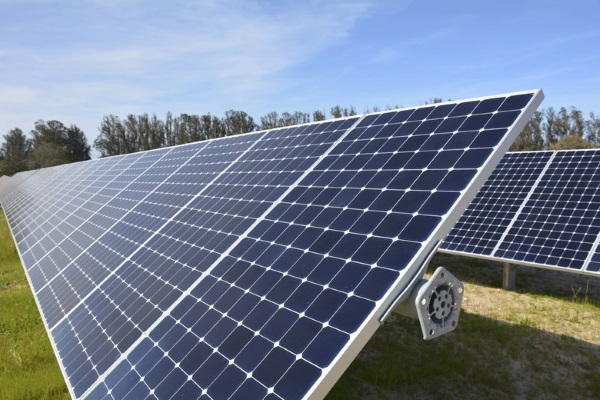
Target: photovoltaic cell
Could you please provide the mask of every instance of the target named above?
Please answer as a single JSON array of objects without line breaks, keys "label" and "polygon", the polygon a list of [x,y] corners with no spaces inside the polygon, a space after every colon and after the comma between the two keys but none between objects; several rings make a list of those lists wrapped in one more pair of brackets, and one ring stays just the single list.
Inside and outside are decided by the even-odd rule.
[{"label": "photovoltaic cell", "polygon": [[1,198],[31,285],[72,395],[77,398],[295,398],[323,396],[376,329],[384,315],[422,272],[423,262],[447,232],[541,100],[541,92],[533,91],[478,99],[437,104],[284,128],[41,170]]},{"label": "photovoltaic cell", "polygon": [[441,251],[458,254],[470,255],[520,264],[598,275],[598,246],[600,227],[600,151],[594,150],[575,150],[507,153],[472,203],[441,246]]}]

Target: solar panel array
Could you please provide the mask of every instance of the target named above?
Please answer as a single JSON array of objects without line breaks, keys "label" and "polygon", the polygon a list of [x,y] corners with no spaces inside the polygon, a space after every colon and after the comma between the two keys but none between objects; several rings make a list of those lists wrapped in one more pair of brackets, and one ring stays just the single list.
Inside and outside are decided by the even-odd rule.
[{"label": "solar panel array", "polygon": [[596,275],[600,274],[600,149],[586,150],[548,151],[507,153],[465,213],[445,240],[440,250],[444,252],[485,258],[514,263]]},{"label": "solar panel array", "polygon": [[235,399],[323,397],[381,323],[381,318],[423,273],[423,263],[460,215],[543,98],[540,90],[498,96],[430,105],[266,131],[40,170],[1,199],[30,283],[71,392],[74,398],[192,398]]},{"label": "solar panel array", "polygon": [[5,193],[8,194],[12,188],[18,185],[37,172],[35,169],[30,171],[26,171],[20,172],[12,176],[0,176],[0,199]]}]

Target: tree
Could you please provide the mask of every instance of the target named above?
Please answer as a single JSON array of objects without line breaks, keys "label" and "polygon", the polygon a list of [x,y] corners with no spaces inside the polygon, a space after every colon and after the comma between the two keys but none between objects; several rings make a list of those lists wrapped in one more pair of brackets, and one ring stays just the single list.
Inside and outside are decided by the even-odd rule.
[{"label": "tree", "polygon": [[143,150],[140,145],[141,140],[140,139],[142,133],[139,126],[138,122],[138,118],[133,114],[129,114],[123,122],[124,132],[124,136],[122,139],[124,147],[127,153],[132,153],[137,152]]},{"label": "tree", "polygon": [[207,139],[205,132],[203,132],[200,121],[200,117],[198,115],[180,114],[180,130],[183,135],[182,140],[184,140],[184,143],[194,142]]},{"label": "tree", "polygon": [[39,120],[34,124],[34,128],[31,132],[33,146],[34,148],[42,144],[49,143],[55,144],[57,146],[62,147],[65,145],[67,128],[60,121],[52,120],[49,121]]},{"label": "tree", "polygon": [[542,128],[545,134],[545,142],[546,148],[556,143],[560,138],[557,131],[557,116],[555,111],[553,107],[549,107],[544,111],[544,115],[545,121],[542,125]]},{"label": "tree", "polygon": [[[45,167],[72,162],[84,161],[90,159],[90,147],[87,142],[84,132],[75,125],[71,125],[68,129],[64,124],[59,121],[53,120],[48,121],[38,120],[35,124],[34,128],[31,132],[32,138],[32,155],[31,159],[34,167]],[[56,157],[56,160],[52,160],[51,157]]]},{"label": "tree", "polygon": [[585,137],[592,143],[596,145],[600,145],[600,118],[596,117],[596,115],[592,112],[590,115],[590,119],[585,122],[585,130],[586,132]]},{"label": "tree", "polygon": [[564,137],[572,135],[582,137],[584,133],[585,124],[582,112],[573,107],[569,111],[565,107],[561,107],[556,115],[555,130],[556,134],[555,137],[557,141]]},{"label": "tree", "polygon": [[279,127],[279,116],[277,112],[273,111],[261,117],[260,118],[261,123],[259,129],[262,130],[266,130],[273,129]]},{"label": "tree", "polygon": [[176,134],[177,130],[175,120],[172,115],[171,112],[167,112],[164,124],[164,146],[173,146],[177,144],[177,138]]},{"label": "tree", "polygon": [[331,107],[330,112],[333,118],[339,118],[352,116],[357,115],[357,114],[356,110],[354,106],[350,106],[350,108],[343,108],[338,105],[335,105],[337,106]]},{"label": "tree", "polygon": [[594,147],[592,143],[578,135],[567,135],[562,137],[559,141],[549,147],[550,150],[556,150],[579,149],[588,149]]},{"label": "tree", "polygon": [[290,126],[308,123],[310,122],[310,114],[298,111],[291,114],[287,112],[282,113],[280,120],[280,126]]},{"label": "tree", "polygon": [[31,152],[31,160],[35,168],[45,168],[58,165],[69,163],[69,154],[65,148],[50,142],[42,143],[35,146]]},{"label": "tree", "polygon": [[215,138],[224,137],[226,134],[226,129],[225,125],[223,121],[217,117],[210,114],[205,114],[200,117],[201,126],[203,131],[207,139],[211,139]]},{"label": "tree", "polygon": [[324,121],[326,118],[325,114],[321,111],[319,110],[317,110],[313,112],[313,121]]},{"label": "tree", "polygon": [[94,146],[100,153],[102,157],[107,156],[111,156],[128,153],[128,147],[126,143],[125,127],[124,127],[118,116],[112,115],[103,117],[99,129],[100,134],[94,141]]},{"label": "tree", "polygon": [[583,137],[585,133],[585,128],[586,122],[581,111],[576,109],[575,107],[571,107],[570,112],[570,121],[571,119],[569,135],[576,135],[580,137]]},{"label": "tree", "polygon": [[31,147],[31,141],[27,139],[22,130],[18,128],[10,130],[8,134],[4,135],[4,142],[0,148],[0,158],[2,159],[3,167],[3,173],[10,176],[18,172],[24,171],[28,169],[28,165],[27,161],[29,152]]},{"label": "tree", "polygon": [[543,150],[544,146],[544,141],[542,129],[542,123],[544,115],[541,111],[536,111],[531,119],[524,128],[511,147],[509,151],[528,151]]},{"label": "tree", "polygon": [[303,124],[311,122],[311,114],[299,111],[295,111],[294,113],[284,112],[280,115],[276,112],[272,112],[260,118],[261,122],[259,129],[264,130],[272,129],[276,128],[296,125]]},{"label": "tree", "polygon": [[161,120],[154,113],[151,118],[146,112],[144,114],[137,116],[137,124],[139,136],[139,144],[140,150],[150,150],[164,147],[165,141],[165,126],[163,121]]},{"label": "tree", "polygon": [[69,162],[74,162],[85,161],[91,159],[90,154],[91,149],[87,142],[87,139],[83,131],[75,125],[71,125],[66,131],[65,149],[68,157]]},{"label": "tree", "polygon": [[253,118],[243,111],[228,110],[225,114],[225,116],[223,120],[223,124],[225,129],[225,135],[228,136],[244,133],[251,132],[255,130],[257,126],[254,122]]}]

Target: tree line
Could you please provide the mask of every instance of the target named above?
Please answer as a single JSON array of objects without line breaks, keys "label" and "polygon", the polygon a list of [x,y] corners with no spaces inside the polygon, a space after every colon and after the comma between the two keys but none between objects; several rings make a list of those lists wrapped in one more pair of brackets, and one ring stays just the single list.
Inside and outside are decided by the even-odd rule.
[{"label": "tree line", "polygon": [[600,143],[600,119],[593,112],[589,114],[589,118],[585,118],[582,112],[574,107],[568,108],[562,107],[557,110],[551,107],[537,111],[519,135],[509,150],[514,151],[530,151],[550,149],[550,150],[579,149],[598,147]]},{"label": "tree line", "polygon": [[39,120],[34,125],[29,138],[20,128],[14,128],[3,136],[4,141],[0,147],[0,175],[12,175],[18,172],[33,169],[43,168],[68,163],[89,160],[91,148],[83,131],[75,125],[66,126],[59,121],[53,120],[49,121]]},{"label": "tree line", "polygon": [[[182,114],[175,116],[168,111],[164,119],[160,119],[156,114],[150,116],[146,113],[137,115],[130,114],[123,119],[111,114],[103,117],[99,129],[99,135],[94,142],[94,146],[100,153],[101,157],[130,153],[183,144],[261,130],[264,130],[325,120],[327,116],[321,111],[316,111],[311,114],[298,111],[292,113],[286,112],[281,113],[271,112],[261,117],[259,124],[255,119],[244,111],[228,110],[222,118],[209,114],[202,115],[190,114]],[[357,114],[355,107],[344,108],[339,106],[331,107],[331,118],[338,118]]]},{"label": "tree line", "polygon": [[[278,113],[271,112],[259,118],[258,122],[244,111],[228,110],[222,118],[209,114],[182,114],[175,116],[169,112],[164,119],[146,113],[137,115],[131,114],[122,119],[115,115],[104,116],[98,129],[99,133],[93,144],[101,157],[125,154],[245,133],[325,120],[327,116],[320,110],[309,113],[299,111]],[[89,160],[91,150],[83,131],[75,125],[67,126],[56,120],[47,121],[38,120],[28,138],[20,128],[13,129],[3,136],[4,141],[0,147],[0,175],[12,175],[17,172],[68,163]],[[582,112],[574,107],[556,109],[549,107],[535,113],[511,147],[510,151],[529,151],[551,149],[569,149],[598,147],[600,143],[600,119],[593,112],[586,118]],[[355,107],[342,107],[337,105],[330,108],[330,119],[357,115]],[[435,98],[430,103],[439,103],[441,99]],[[364,112],[380,111],[379,107]]]}]

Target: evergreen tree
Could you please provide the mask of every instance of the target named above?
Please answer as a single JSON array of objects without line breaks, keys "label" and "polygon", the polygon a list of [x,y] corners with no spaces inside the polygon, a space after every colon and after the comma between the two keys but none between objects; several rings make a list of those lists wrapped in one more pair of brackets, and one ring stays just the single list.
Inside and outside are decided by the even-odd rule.
[{"label": "evergreen tree", "polygon": [[66,132],[67,128],[60,121],[52,120],[49,121],[39,120],[34,124],[34,128],[31,132],[33,147],[34,149],[43,144],[51,143],[59,147],[64,147],[65,145],[67,135]]},{"label": "evergreen tree", "polygon": [[69,155],[67,151],[64,147],[51,142],[43,142],[34,146],[31,152],[31,163],[34,168],[45,168],[58,165],[69,163]]},{"label": "evergreen tree", "polygon": [[4,142],[0,147],[0,157],[3,162],[3,173],[10,176],[18,172],[24,171],[28,169],[28,157],[31,146],[31,142],[26,137],[21,129],[17,128],[11,130],[4,137]]},{"label": "evergreen tree", "polygon": [[72,162],[84,161],[90,159],[90,147],[87,142],[87,139],[83,131],[75,125],[71,125],[68,129],[61,121],[52,120],[48,121],[38,120],[35,124],[34,128],[31,132],[32,140],[32,145],[31,160],[35,168],[52,166]]},{"label": "evergreen tree", "polygon": [[83,131],[75,125],[71,125],[66,131],[66,135],[65,148],[68,156],[69,162],[76,162],[89,160],[91,158],[90,155],[91,148],[88,144],[87,139]]}]

